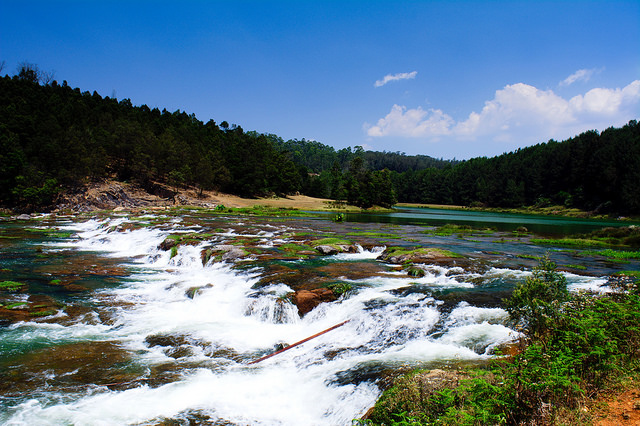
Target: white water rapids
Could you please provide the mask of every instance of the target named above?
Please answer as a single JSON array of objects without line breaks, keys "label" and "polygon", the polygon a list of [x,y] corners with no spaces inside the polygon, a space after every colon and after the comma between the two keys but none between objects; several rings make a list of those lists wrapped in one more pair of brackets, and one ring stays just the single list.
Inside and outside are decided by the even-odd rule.
[{"label": "white water rapids", "polygon": [[[171,230],[150,227],[124,232],[108,232],[125,219],[112,219],[67,225],[78,234],[73,241],[58,244],[57,248],[99,252],[104,256],[126,259],[135,272],[118,287],[98,291],[96,304],[106,299],[114,301],[113,323],[61,325],[38,323],[21,323],[11,326],[26,339],[36,339],[44,333],[48,339],[67,342],[88,340],[115,342],[134,354],[136,363],[149,367],[169,363],[184,365],[177,380],[155,387],[144,384],[123,391],[96,386],[72,392],[49,388],[46,394],[24,400],[3,414],[0,420],[9,425],[100,425],[155,424],[167,418],[188,424],[188,415],[198,413],[225,424],[254,425],[347,425],[364,414],[381,394],[377,384],[359,375],[399,366],[487,359],[495,346],[512,340],[516,334],[502,323],[507,316],[503,309],[477,307],[463,301],[447,312],[440,309],[442,302],[424,294],[393,292],[414,283],[435,288],[465,288],[473,285],[458,280],[444,268],[430,268],[423,278],[412,278],[397,272],[356,281],[358,291],[336,302],[322,304],[301,319],[292,304],[282,297],[292,290],[282,283],[254,289],[259,271],[238,271],[223,263],[202,264],[200,253],[202,246],[180,246],[176,257],[157,248]],[[272,351],[277,344],[295,342],[349,319],[344,326],[255,365],[247,365],[249,361]],[[157,335],[182,336],[189,351],[179,358],[167,356],[167,346],[148,344],[148,337]],[[284,232],[282,228],[256,234],[267,245]],[[379,252],[339,255],[340,261],[377,257]],[[187,296],[188,289],[200,288],[193,298]],[[498,275],[515,272],[495,269],[491,272]],[[227,229],[222,236],[233,235],[233,230]]]}]

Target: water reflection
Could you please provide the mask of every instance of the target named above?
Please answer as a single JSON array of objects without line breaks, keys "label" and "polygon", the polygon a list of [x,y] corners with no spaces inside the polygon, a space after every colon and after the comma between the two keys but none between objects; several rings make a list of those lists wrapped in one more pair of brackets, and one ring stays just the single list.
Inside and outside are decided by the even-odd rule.
[{"label": "water reflection", "polygon": [[512,232],[523,225],[530,231],[542,235],[563,235],[587,233],[600,228],[610,226],[627,226],[636,222],[621,221],[533,215],[455,210],[428,208],[416,208],[402,207],[395,208],[393,213],[345,213],[345,220],[353,222],[376,223],[386,223],[402,225],[430,225],[437,226],[449,223],[470,225],[475,228],[492,228],[499,231]]}]

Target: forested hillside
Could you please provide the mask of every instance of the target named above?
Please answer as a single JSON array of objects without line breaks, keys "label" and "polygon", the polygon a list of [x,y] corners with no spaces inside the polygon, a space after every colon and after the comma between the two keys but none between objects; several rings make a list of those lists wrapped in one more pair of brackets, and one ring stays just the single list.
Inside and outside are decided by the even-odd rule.
[{"label": "forested hillside", "polygon": [[604,213],[640,213],[640,124],[634,120],[621,128],[610,128],[601,132],[589,131],[563,142],[551,141],[490,158],[475,158],[440,170],[432,168],[415,172],[391,173],[399,201],[429,203],[510,207],[557,204]]},{"label": "forested hillside", "polygon": [[44,206],[51,202],[61,188],[79,185],[90,180],[112,177],[122,180],[135,180],[143,184],[155,180],[177,185],[190,184],[206,189],[215,189],[246,196],[264,195],[269,193],[286,194],[300,190],[305,171],[300,169],[265,136],[244,133],[242,127],[230,126],[224,121],[219,126],[213,120],[203,123],[185,112],[151,109],[144,105],[136,107],[127,99],[119,101],[71,88],[65,83],[39,84],[37,76],[23,70],[18,76],[0,78],[0,202],[7,206],[23,205]]},{"label": "forested hillside", "polygon": [[160,181],[175,186],[189,185],[250,197],[272,194],[284,195],[299,192],[309,195],[347,201],[361,207],[390,206],[398,201],[405,202],[510,207],[559,204],[607,213],[640,213],[640,125],[635,120],[620,128],[610,128],[601,133],[590,131],[563,142],[552,141],[491,158],[476,158],[462,162],[439,160],[425,155],[409,156],[401,153],[364,151],[361,147],[336,150],[319,142],[302,140],[285,141],[277,135],[243,131],[241,127],[223,122],[201,122],[193,114],[132,105],[129,99],[118,100],[70,87],[66,82],[44,81],[36,68],[27,64],[14,76],[0,77],[0,206],[28,209],[45,208],[53,203],[59,192],[105,178],[135,181],[146,187]]},{"label": "forested hillside", "polygon": [[275,135],[267,135],[278,147],[291,153],[291,157],[293,161],[306,167],[310,172],[317,173],[331,169],[336,164],[345,171],[356,156],[361,157],[371,170],[382,170],[386,169],[397,172],[414,171],[432,167],[441,168],[456,163],[451,161],[440,160],[424,155],[411,156],[398,152],[387,152],[365,151],[359,146],[354,150],[347,148],[336,150],[332,147],[316,141],[300,140],[295,139],[286,141]]}]

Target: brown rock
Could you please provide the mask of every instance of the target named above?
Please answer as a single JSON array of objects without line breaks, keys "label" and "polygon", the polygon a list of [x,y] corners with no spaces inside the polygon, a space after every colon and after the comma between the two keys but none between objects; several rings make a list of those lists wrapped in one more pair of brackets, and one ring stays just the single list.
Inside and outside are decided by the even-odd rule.
[{"label": "brown rock", "polygon": [[335,301],[337,298],[333,291],[327,288],[320,288],[312,290],[300,290],[294,293],[292,297],[292,301],[297,307],[300,315],[303,316],[309,312],[321,303]]}]

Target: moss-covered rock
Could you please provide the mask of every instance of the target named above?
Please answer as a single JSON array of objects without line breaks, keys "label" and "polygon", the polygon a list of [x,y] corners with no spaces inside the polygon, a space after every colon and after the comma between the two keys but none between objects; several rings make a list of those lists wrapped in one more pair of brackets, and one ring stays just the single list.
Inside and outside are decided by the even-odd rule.
[{"label": "moss-covered rock", "polygon": [[164,241],[159,244],[158,248],[165,251],[170,250],[174,247],[181,245],[198,245],[203,241],[212,238],[213,234],[203,233],[188,233],[186,234],[172,234],[166,237]]},{"label": "moss-covered rock", "polygon": [[0,284],[0,290],[3,290],[9,292],[17,292],[25,290],[27,287],[27,285],[23,283],[14,281],[1,281]]},{"label": "moss-covered rock", "polygon": [[339,253],[353,253],[357,252],[357,248],[353,244],[351,241],[345,239],[339,238],[325,238],[317,240],[310,242],[311,246],[315,248],[320,254],[327,255],[331,255]]},{"label": "moss-covered rock", "polygon": [[447,250],[436,248],[420,248],[410,249],[399,247],[388,247],[380,258],[388,262],[397,264],[412,263],[425,263],[437,261],[449,260],[462,257],[461,255]]}]

